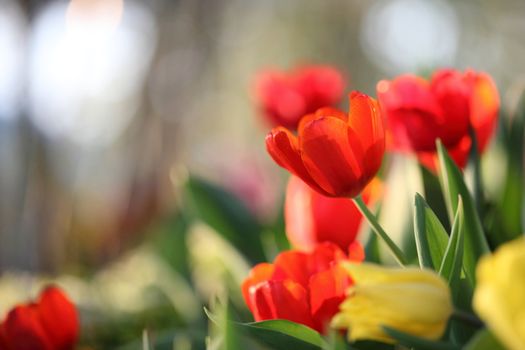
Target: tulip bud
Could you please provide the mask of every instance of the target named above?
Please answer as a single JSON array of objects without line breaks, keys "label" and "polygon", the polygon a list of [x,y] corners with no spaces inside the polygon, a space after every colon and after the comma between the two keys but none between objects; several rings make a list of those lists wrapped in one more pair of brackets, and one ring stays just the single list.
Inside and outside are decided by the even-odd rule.
[{"label": "tulip bud", "polygon": [[396,342],[385,333],[382,327],[387,326],[412,335],[432,340],[438,339],[443,335],[449,318],[453,311],[450,291],[446,282],[432,271],[415,268],[387,268],[372,264],[365,263],[358,265],[345,262],[341,264],[354,282],[352,286],[348,288],[345,301],[340,305],[340,311],[332,320],[332,327],[340,329],[348,329],[348,339],[352,341],[366,339],[392,343]]},{"label": "tulip bud", "polygon": [[474,294],[473,305],[476,311],[494,333],[508,349],[515,350],[525,349],[525,239],[523,237],[503,245],[492,255],[483,257],[479,263],[476,271],[477,281],[477,287]]}]

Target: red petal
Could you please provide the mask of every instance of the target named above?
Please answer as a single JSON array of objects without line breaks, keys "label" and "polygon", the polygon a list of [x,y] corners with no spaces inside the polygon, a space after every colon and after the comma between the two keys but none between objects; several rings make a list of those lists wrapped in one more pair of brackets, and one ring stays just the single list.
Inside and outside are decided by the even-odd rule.
[{"label": "red petal", "polygon": [[428,82],[417,76],[408,74],[397,77],[394,81],[380,81],[377,85],[377,91],[378,97],[383,107],[387,113],[393,110],[406,110],[411,109],[424,111],[429,114],[439,114],[439,107],[430,91]]},{"label": "red petal", "polygon": [[287,187],[286,194],[284,216],[285,214],[286,235],[292,246],[300,250],[311,251],[318,242],[317,230],[314,219],[312,205],[314,194],[318,193],[313,190],[299,178],[295,176],[291,176]]},{"label": "red petal", "polygon": [[477,137],[479,151],[483,152],[494,132],[497,122],[500,104],[499,97],[496,85],[489,75],[482,73],[476,74],[471,72],[467,72],[467,75],[475,75],[472,94],[470,102],[471,122]]},{"label": "red petal", "polygon": [[362,161],[362,150],[356,136],[343,120],[333,117],[322,117],[312,121],[304,126],[303,132],[298,137],[304,165],[317,184],[325,190],[326,194],[333,196],[356,196],[366,184],[361,183],[361,178],[363,174]]},{"label": "red petal", "polygon": [[264,113],[271,125],[281,125],[288,128],[295,128],[300,118],[307,112],[306,107],[307,107],[303,97],[295,88],[289,76],[280,71],[274,70],[266,70],[258,74],[255,80],[255,97]]},{"label": "red petal", "polygon": [[311,273],[309,269],[310,263],[310,259],[308,253],[292,250],[280,253],[276,258],[274,262],[274,273],[271,279],[278,280],[288,280],[288,279],[300,284],[305,287],[307,286]]},{"label": "red petal", "polygon": [[441,129],[439,133],[439,137],[442,141],[444,145],[454,145],[458,143],[460,139],[468,133],[469,123],[469,103],[471,88],[465,80],[464,76],[461,72],[453,70],[439,70],[433,76],[431,83],[431,90],[442,111],[443,120],[439,124]]},{"label": "red petal", "polygon": [[3,328],[6,342],[8,345],[8,349],[25,350],[54,350],[56,349],[49,340],[38,316],[38,312],[35,305],[31,305],[29,306],[17,306],[9,312],[3,324]]},{"label": "red petal", "polygon": [[322,332],[326,331],[332,317],[339,311],[339,305],[345,298],[345,291],[351,284],[351,280],[345,272],[340,266],[335,266],[330,269],[319,273],[312,276],[309,286],[311,310],[316,327]]},{"label": "red petal", "polygon": [[67,297],[59,288],[50,286],[41,293],[37,308],[40,321],[48,337],[52,344],[54,349],[61,350],[73,349],[78,337],[79,327],[79,321],[76,308]]},{"label": "red petal", "polygon": [[359,262],[360,262],[364,261],[365,257],[365,252],[362,246],[358,241],[355,241],[349,246],[348,251],[348,259],[352,261]]},{"label": "red petal", "polygon": [[383,117],[377,101],[370,97],[354,90],[350,95],[350,112],[348,122],[351,127],[360,141],[361,146],[365,154],[363,158],[365,172],[370,178],[374,176],[380,168],[384,154],[385,144],[385,131],[383,125]]},{"label": "red petal", "polygon": [[315,223],[316,235],[318,242],[329,241],[339,246],[342,250],[346,250],[351,243],[355,240],[362,220],[362,216],[351,200],[344,198],[331,198],[315,193],[312,197],[313,214]]},{"label": "red petal", "polygon": [[[452,147],[447,147],[447,151],[458,167],[462,169],[466,166],[467,163],[471,145],[471,138],[467,135],[456,145]],[[439,166],[439,162],[438,157],[436,152],[422,152],[418,154],[418,158],[421,163],[431,171],[435,173]]]},{"label": "red petal", "polygon": [[268,263],[261,263],[253,267],[248,276],[243,282],[241,287],[243,296],[246,303],[250,310],[252,310],[252,305],[250,305],[250,299],[249,295],[250,288],[264,281],[269,280],[272,276],[274,269],[273,265]]},{"label": "red petal", "polygon": [[250,290],[250,295],[254,318],[257,321],[273,319],[284,319],[303,324],[313,328],[314,324],[311,317],[306,290],[299,284],[290,280],[283,280],[279,281],[267,281],[261,283]]},{"label": "red petal", "polygon": [[312,251],[320,242],[330,242],[335,244],[345,251],[354,240],[358,232],[362,217],[352,201],[345,198],[333,198],[322,195],[311,189],[297,177],[292,177],[289,182],[286,195],[285,212],[286,234],[293,246],[303,250]]},{"label": "red petal", "polygon": [[0,350],[9,350],[9,345],[7,337],[5,332],[5,328],[2,323],[1,325],[0,323]]},{"label": "red petal", "polygon": [[310,255],[309,270],[310,276],[316,273],[327,270],[334,266],[338,262],[342,260],[346,259],[346,254],[336,245],[332,243],[328,242],[323,242],[325,243],[318,244],[314,250]]},{"label": "red petal", "polygon": [[304,98],[307,105],[307,112],[310,113],[321,107],[330,106],[339,102],[344,92],[345,82],[340,72],[332,67],[328,66],[304,66],[298,68],[295,72],[295,84]]},{"label": "red petal", "polygon": [[297,138],[288,130],[281,127],[276,127],[266,137],[266,146],[268,152],[277,164],[299,177],[310,186],[319,192],[326,193],[312,178],[306,169],[300,156]]},{"label": "red petal", "polygon": [[377,92],[381,107],[388,121],[389,127],[393,135],[392,139],[394,147],[402,150],[406,150],[412,148],[417,151],[427,151],[435,149],[435,139],[440,137],[441,124],[445,123],[441,115],[442,111],[430,90],[429,85],[425,80],[413,75],[402,75],[392,81],[382,81],[377,84]]}]

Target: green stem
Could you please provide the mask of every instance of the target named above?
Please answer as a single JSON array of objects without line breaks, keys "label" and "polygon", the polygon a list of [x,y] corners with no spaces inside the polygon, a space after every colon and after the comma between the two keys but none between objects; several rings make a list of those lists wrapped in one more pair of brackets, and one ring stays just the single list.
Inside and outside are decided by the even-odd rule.
[{"label": "green stem", "polygon": [[451,316],[452,318],[464,323],[466,323],[476,328],[484,327],[484,323],[475,315],[465,311],[457,309],[454,309],[454,310]]},{"label": "green stem", "polygon": [[400,265],[403,266],[407,264],[407,260],[405,256],[401,250],[391,239],[379,223],[377,219],[374,215],[368,208],[362,199],[361,194],[352,199],[355,204],[360,211],[367,220],[371,227],[374,232],[385,242],[393,256]]},{"label": "green stem", "polygon": [[470,125],[469,132],[472,141],[471,148],[469,156],[469,160],[473,168],[473,195],[477,210],[479,215],[481,216],[483,215],[482,210],[483,197],[482,184],[480,162],[480,158],[478,150],[478,141],[474,129]]}]

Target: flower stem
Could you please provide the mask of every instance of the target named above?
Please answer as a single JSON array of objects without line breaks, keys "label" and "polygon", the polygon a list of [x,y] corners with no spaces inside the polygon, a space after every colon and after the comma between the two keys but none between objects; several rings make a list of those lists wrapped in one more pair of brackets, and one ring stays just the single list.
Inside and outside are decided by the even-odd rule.
[{"label": "flower stem", "polygon": [[480,159],[478,149],[478,142],[475,131],[470,125],[469,132],[472,142],[471,148],[469,156],[469,161],[472,165],[473,169],[473,186],[472,190],[475,203],[479,216],[483,216],[482,209],[483,198],[482,183],[480,163]]},{"label": "flower stem", "polygon": [[370,211],[362,199],[361,194],[352,199],[355,204],[360,211],[367,220],[371,227],[374,232],[385,242],[389,249],[392,254],[398,263],[402,266],[406,265],[407,260],[404,254],[401,250],[391,239],[385,231],[381,226],[378,221],[374,214]]},{"label": "flower stem", "polygon": [[454,310],[451,316],[453,318],[464,323],[466,323],[476,328],[484,327],[484,323],[475,315],[465,311],[457,309],[454,309]]}]

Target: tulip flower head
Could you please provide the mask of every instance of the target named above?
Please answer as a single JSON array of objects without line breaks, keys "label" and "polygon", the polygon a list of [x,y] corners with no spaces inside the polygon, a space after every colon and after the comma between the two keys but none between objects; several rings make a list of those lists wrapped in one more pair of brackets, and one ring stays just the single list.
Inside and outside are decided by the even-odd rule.
[{"label": "tulip flower head", "polygon": [[51,286],[42,291],[37,302],[17,306],[10,311],[3,322],[0,325],[0,349],[5,350],[70,350],[74,348],[78,337],[79,326],[79,322],[76,310],[74,306],[67,297],[59,288]]},{"label": "tulip flower head", "polygon": [[255,98],[263,114],[272,126],[281,125],[292,129],[296,129],[300,120],[304,115],[315,112],[319,108],[326,106],[333,106],[339,102],[343,96],[345,86],[345,82],[341,73],[333,67],[321,65],[312,65],[310,66],[300,66],[289,72],[284,72],[276,70],[268,70],[260,72],[255,79]]},{"label": "tulip flower head", "polygon": [[340,312],[332,319],[332,327],[340,329],[348,329],[348,339],[352,341],[365,339],[393,343],[393,339],[384,332],[382,327],[387,326],[409,334],[432,340],[438,339],[443,335],[449,318],[453,311],[449,287],[443,279],[430,270],[422,270],[418,268],[387,268],[368,263],[356,264],[345,262],[341,265],[355,283],[348,288],[346,300],[340,305]]},{"label": "tulip flower head", "polygon": [[[285,213],[286,234],[288,239],[295,248],[306,251],[312,251],[316,245],[322,242],[331,242],[337,245],[344,251],[354,242],[358,233],[363,217],[354,203],[345,198],[333,198],[324,196],[313,190],[298,177],[292,176],[289,181],[286,192]],[[381,181],[375,177],[363,190],[363,198],[366,203],[374,202],[381,191]]]},{"label": "tulip flower head", "polygon": [[390,146],[400,151],[412,151],[416,153],[421,163],[433,171],[436,167],[436,140],[439,138],[459,167],[465,167],[473,141],[468,130],[472,128],[476,136],[479,153],[483,152],[488,144],[496,126],[499,109],[499,96],[494,82],[488,74],[469,70],[464,73],[450,69],[443,69],[435,72],[430,81],[411,75],[402,75],[391,81],[381,80],[377,85],[378,98],[388,121]]},{"label": "tulip flower head", "polygon": [[330,243],[324,243],[319,245],[310,253],[293,250],[280,253],[276,258],[273,264],[263,263],[256,265],[242,284],[242,290],[245,301],[253,315],[256,321],[275,319],[284,319],[303,324],[324,333],[332,317],[337,313],[339,305],[344,299],[346,288],[353,283],[351,279],[337,263],[344,260],[361,261],[365,258],[360,244],[356,243],[351,247],[348,256],[336,246]]},{"label": "tulip flower head", "polygon": [[276,127],[266,136],[266,148],[276,163],[300,178],[313,189],[326,196],[333,197],[354,197],[359,194],[378,172],[382,162],[385,146],[385,136],[380,108],[375,100],[364,94],[355,91],[350,94],[350,111],[348,115],[336,109],[330,108],[322,108],[311,114],[301,118],[297,137],[284,127]]},{"label": "tulip flower head", "polygon": [[477,286],[475,290],[473,302],[474,309],[503,344],[510,350],[518,350],[525,349],[525,238],[522,237],[503,245],[492,255],[483,257],[478,264],[476,273],[477,279]]}]

